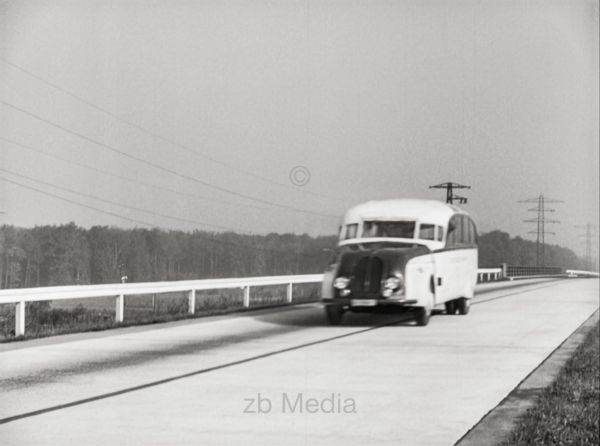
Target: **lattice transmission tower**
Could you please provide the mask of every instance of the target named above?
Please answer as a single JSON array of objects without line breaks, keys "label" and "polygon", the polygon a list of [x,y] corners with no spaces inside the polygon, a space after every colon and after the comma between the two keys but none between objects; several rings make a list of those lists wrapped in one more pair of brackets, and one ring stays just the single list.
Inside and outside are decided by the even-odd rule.
[{"label": "lattice transmission tower", "polygon": [[530,223],[536,223],[536,230],[529,231],[528,233],[536,234],[536,266],[545,266],[545,235],[550,234],[555,235],[555,233],[550,231],[545,231],[545,224],[551,224],[560,223],[560,220],[547,219],[546,214],[547,212],[551,213],[555,212],[555,209],[546,208],[546,203],[563,203],[563,201],[554,199],[547,198],[541,194],[537,197],[523,200],[519,200],[519,203],[537,203],[537,207],[528,209],[529,212],[536,212],[537,214],[536,218],[523,220],[523,222]]},{"label": "lattice transmission tower", "polygon": [[588,271],[592,271],[596,269],[596,256],[593,256],[592,251],[592,245],[597,237],[597,227],[589,223],[585,225],[577,225],[574,227],[585,229],[585,234],[579,234],[579,238],[584,238],[583,242],[585,243],[585,255],[584,259],[585,263],[585,267]]},{"label": "lattice transmission tower", "polygon": [[454,193],[454,189],[470,189],[471,187],[469,186],[451,182],[447,182],[434,185],[428,187],[431,188],[442,189],[446,189],[446,203],[453,204],[455,200],[460,204],[467,204],[467,198],[462,196],[456,195]]}]

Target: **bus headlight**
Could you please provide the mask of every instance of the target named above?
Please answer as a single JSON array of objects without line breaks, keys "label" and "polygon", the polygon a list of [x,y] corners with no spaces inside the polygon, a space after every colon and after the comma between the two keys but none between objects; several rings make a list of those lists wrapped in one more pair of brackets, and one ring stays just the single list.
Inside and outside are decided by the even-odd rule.
[{"label": "bus headlight", "polygon": [[345,277],[338,277],[334,280],[333,285],[333,287],[339,290],[343,290],[343,289],[347,288],[348,285],[350,281],[350,279]]},{"label": "bus headlight", "polygon": [[402,276],[391,276],[383,281],[383,286],[382,295],[387,298],[397,293],[399,293],[403,286],[403,280]]},{"label": "bus headlight", "polygon": [[403,280],[402,277],[393,276],[386,278],[383,284],[384,289],[389,290],[396,290],[402,288],[403,284]]}]

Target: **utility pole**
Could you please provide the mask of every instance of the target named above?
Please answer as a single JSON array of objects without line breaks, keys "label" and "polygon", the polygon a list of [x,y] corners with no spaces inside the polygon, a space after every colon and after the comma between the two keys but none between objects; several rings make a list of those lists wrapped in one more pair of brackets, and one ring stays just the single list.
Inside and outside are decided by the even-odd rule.
[{"label": "utility pole", "polygon": [[595,259],[592,258],[592,242],[594,238],[597,238],[597,228],[588,222],[586,225],[577,225],[574,227],[585,229],[585,233],[579,235],[579,238],[584,238],[585,248],[585,266],[588,271],[591,271],[595,269]]},{"label": "utility pole", "polygon": [[560,221],[548,219],[547,220],[545,212],[555,212],[555,209],[549,209],[545,207],[546,203],[561,203],[564,201],[546,198],[540,193],[539,197],[519,201],[519,203],[537,203],[537,207],[528,209],[529,212],[537,212],[537,218],[523,220],[523,222],[530,223],[536,223],[537,227],[535,231],[529,231],[528,233],[536,234],[536,266],[545,266],[545,234],[550,234],[555,235],[555,232],[545,231],[545,225],[549,223],[560,223]]},{"label": "utility pole", "polygon": [[438,189],[446,189],[446,203],[453,204],[455,199],[460,204],[467,204],[467,198],[462,196],[456,195],[453,194],[454,189],[470,189],[471,187],[469,186],[451,182],[442,183],[428,187],[431,189],[433,188]]}]

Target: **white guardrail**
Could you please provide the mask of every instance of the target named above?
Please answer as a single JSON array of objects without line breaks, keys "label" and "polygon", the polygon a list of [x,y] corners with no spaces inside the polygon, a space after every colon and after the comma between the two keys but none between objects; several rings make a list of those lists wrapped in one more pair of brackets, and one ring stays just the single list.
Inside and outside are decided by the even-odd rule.
[{"label": "white guardrail", "polygon": [[[20,336],[25,334],[25,302],[61,300],[100,297],[115,297],[115,321],[123,323],[125,296],[134,295],[159,294],[177,292],[186,292],[188,297],[188,313],[193,314],[195,310],[196,291],[203,290],[230,289],[243,288],[243,307],[250,307],[250,287],[262,286],[287,285],[286,301],[291,304],[293,300],[293,284],[317,283],[322,282],[323,274],[305,275],[271,276],[240,278],[211,279],[184,281],[131,283],[115,284],[59,286],[0,290],[0,304],[16,304],[15,319],[15,335]],[[502,268],[483,268],[478,270],[478,282],[498,280],[503,278]],[[591,272],[567,270],[566,273],[572,272],[576,274],[599,275]]]},{"label": "white guardrail", "polygon": [[581,270],[571,270],[569,269],[564,272],[569,276],[572,277],[594,277],[596,278],[600,277],[600,273],[596,272],[587,271]]},{"label": "white guardrail", "polygon": [[499,280],[502,275],[502,268],[479,268],[478,271],[478,282],[488,281],[495,280]]},{"label": "white guardrail", "polygon": [[15,336],[25,335],[25,302],[45,301],[115,296],[115,321],[123,323],[125,296],[132,295],[159,294],[177,292],[186,292],[188,296],[188,313],[193,314],[195,310],[196,291],[204,290],[243,288],[243,304],[246,308],[250,306],[250,288],[260,286],[287,285],[286,299],[289,304],[293,301],[293,284],[316,283],[322,282],[323,274],[306,275],[270,276],[242,278],[208,279],[202,280],[161,282],[153,282],[114,284],[61,286],[0,290],[0,304],[16,303],[15,320]]}]

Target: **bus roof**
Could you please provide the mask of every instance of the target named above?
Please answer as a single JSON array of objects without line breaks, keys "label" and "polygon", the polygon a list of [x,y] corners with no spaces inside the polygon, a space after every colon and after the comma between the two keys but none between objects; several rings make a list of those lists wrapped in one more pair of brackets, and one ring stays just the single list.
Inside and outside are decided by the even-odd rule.
[{"label": "bus roof", "polygon": [[445,226],[448,222],[451,216],[455,214],[467,214],[457,207],[436,200],[414,199],[389,199],[387,200],[371,201],[357,205],[348,210],[344,217],[344,224],[353,223],[367,220],[413,220]]}]

